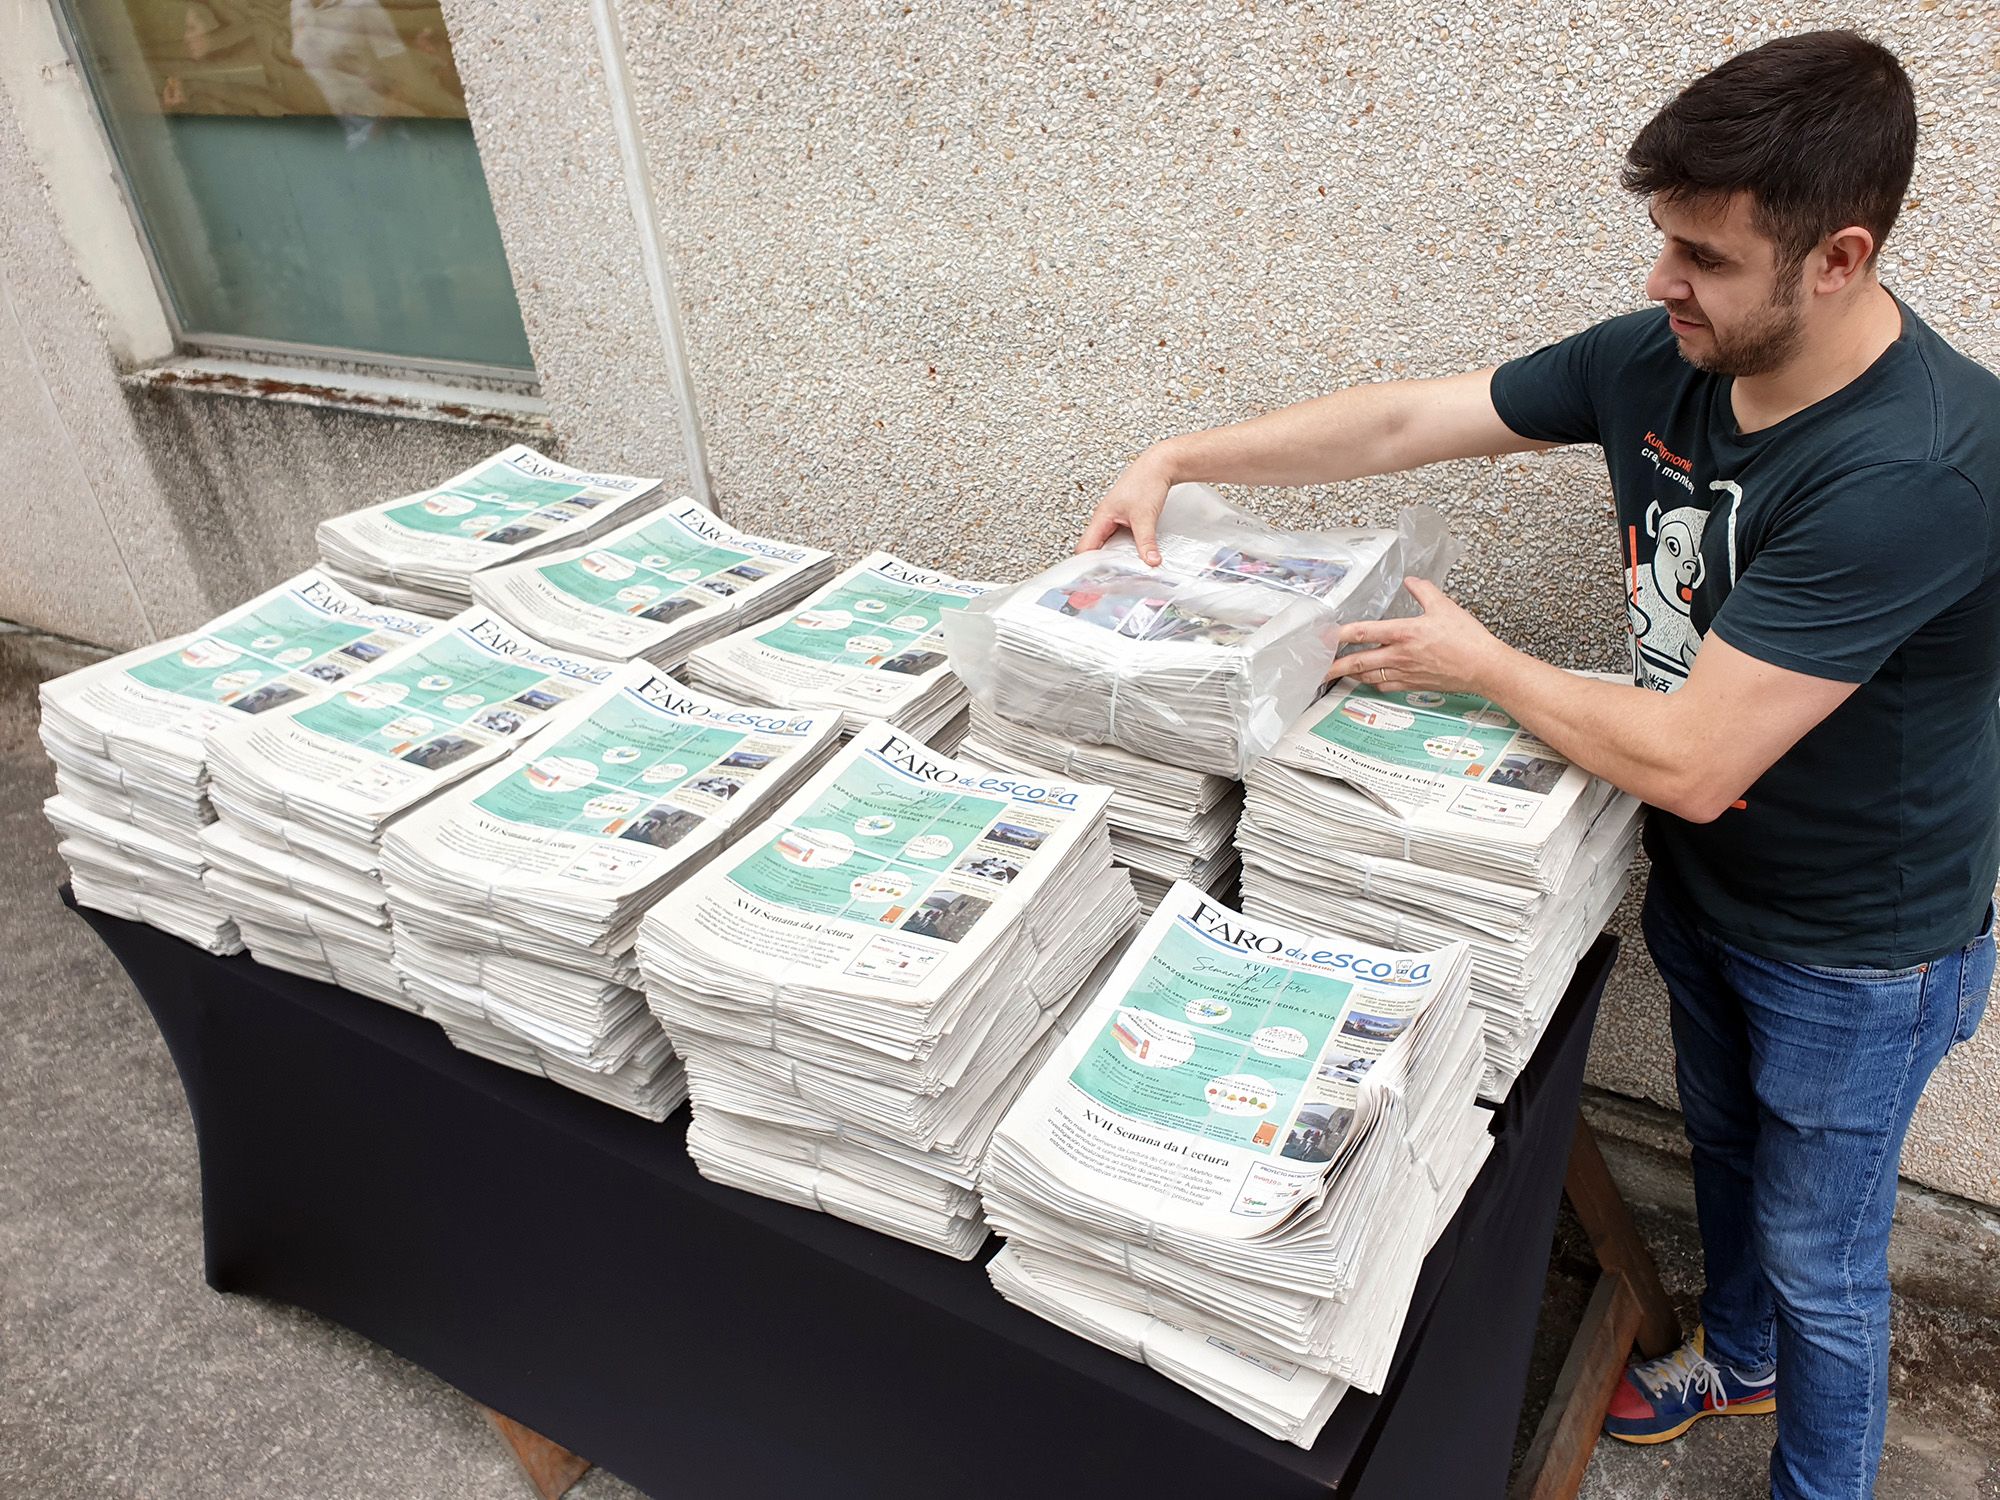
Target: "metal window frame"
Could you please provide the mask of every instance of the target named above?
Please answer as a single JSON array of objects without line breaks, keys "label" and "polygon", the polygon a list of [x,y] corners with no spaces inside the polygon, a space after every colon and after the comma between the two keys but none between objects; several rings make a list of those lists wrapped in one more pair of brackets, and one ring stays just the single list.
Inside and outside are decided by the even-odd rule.
[{"label": "metal window frame", "polygon": [[67,58],[82,87],[89,112],[104,142],[113,170],[113,182],[131,222],[176,350],[191,354],[213,353],[258,356],[308,364],[348,365],[434,377],[457,378],[539,393],[539,371],[532,366],[526,369],[424,356],[393,355],[382,352],[197,331],[186,325],[159,260],[115,134],[111,128],[84,53],[71,9],[73,0],[46,0]]}]

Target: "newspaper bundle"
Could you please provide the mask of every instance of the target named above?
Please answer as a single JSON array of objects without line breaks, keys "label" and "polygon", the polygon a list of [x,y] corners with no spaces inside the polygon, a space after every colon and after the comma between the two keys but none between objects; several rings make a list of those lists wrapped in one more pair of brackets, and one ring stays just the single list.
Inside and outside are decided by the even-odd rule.
[{"label": "newspaper bundle", "polygon": [[1117,746],[1081,744],[1005,718],[975,700],[967,737],[957,752],[963,760],[1029,777],[1069,777],[1106,784],[1112,791],[1107,816],[1114,860],[1128,870],[1143,912],[1155,910],[1173,884],[1184,881],[1215,893],[1226,892],[1240,865],[1233,837],[1242,801],[1240,785],[1229,778],[1149,761]]},{"label": "newspaper bundle", "polygon": [[737,531],[692,498],[683,498],[587,545],[561,554],[488,569],[472,577],[474,599],[530,635],[562,649],[611,660],[644,659],[668,670],[678,670],[694,648],[789,607],[826,582],[835,569],[830,553]]},{"label": "newspaper bundle", "polygon": [[1473,951],[1472,999],[1486,1021],[1489,1065],[1481,1094],[1502,1097],[1531,1055],[1580,958],[1622,899],[1636,847],[1641,809],[1633,799],[1575,766],[1483,697],[1423,691],[1389,695],[1346,681],[1313,707],[1251,775],[1240,829],[1245,911],[1270,919],[1335,929],[1373,942],[1431,944],[1463,938]]},{"label": "newspaper bundle", "polygon": [[316,535],[323,566],[339,581],[365,598],[448,618],[472,604],[471,576],[487,568],[584,544],[658,506],[662,496],[658,479],[590,473],[551,460],[524,445],[515,444],[435,487],[370,506],[320,523]]},{"label": "newspaper bundle", "polygon": [[640,916],[746,828],[765,818],[825,759],[839,739],[839,715],[797,715],[731,703],[692,690],[644,662],[624,666],[584,717],[438,797],[388,827],[381,852],[397,964],[410,994],[462,1047],[589,1092],[657,1120],[686,1097],[681,1068],[644,1002],[633,950]]},{"label": "newspaper bundle", "polygon": [[1287,533],[1256,522],[1199,485],[1178,485],[1169,490],[1159,523],[1160,567],[1145,565],[1129,537],[1070,558],[1012,588],[996,591],[945,623],[954,668],[978,700],[1002,715],[1076,742],[1118,745],[1151,760],[1234,778],[1270,747],[1317,693],[1336,650],[1340,624],[1414,609],[1401,585],[1407,575],[1440,580],[1459,551],[1435,510],[1405,509],[1397,528]]},{"label": "newspaper bundle", "polygon": [[131,919],[145,920],[216,952],[240,951],[240,940],[227,912],[203,886],[200,834],[213,820],[204,735],[218,725],[316,699],[378,659],[407,647],[434,631],[437,622],[371,604],[341,588],[317,570],[309,570],[217,618],[197,631],[102,661],[41,685],[41,739],[56,769],[58,792],[47,813],[62,838],[78,901]]},{"label": "newspaper bundle", "polygon": [[[257,901],[231,910],[265,931],[287,931],[294,937],[280,965],[338,983],[343,970],[394,974],[388,913],[378,871],[380,834],[391,820],[579,711],[582,698],[610,681],[616,665],[558,653],[477,609],[462,613],[415,647],[386,657],[342,683],[327,697],[212,730],[207,740],[212,800],[219,817],[249,846],[284,853],[349,880],[343,890],[367,906],[337,905],[308,880],[263,881],[255,894],[242,889],[253,877],[234,859],[209,884],[224,903]],[[351,988],[411,1008],[399,983]],[[300,966],[313,946],[329,951],[324,970]],[[229,852],[211,841],[211,853]]]},{"label": "newspaper bundle", "polygon": [[1422,1260],[1491,1148],[1485,1113],[1474,1105],[1482,1046],[1464,995],[1471,956],[1463,944],[1405,953],[1248,919],[1184,884],[1158,909],[995,1131],[980,1182],[988,1220],[1010,1242],[988,1269],[1002,1295],[1062,1325],[1154,1367],[1272,1435],[1309,1447],[1345,1389],[1381,1390]]},{"label": "newspaper bundle", "polygon": [[1111,867],[1102,788],[994,774],[950,760],[893,725],[870,723],[773,817],[646,914],[638,950],[649,1004],[686,1062],[694,1113],[688,1146],[704,1175],[752,1192],[819,1209],[958,1258],[971,1258],[985,1237],[973,1181],[988,1136],[1016,1089],[1061,1036],[1079,988],[1138,915],[1128,881]]},{"label": "newspaper bundle", "polygon": [[80,802],[58,795],[44,803],[45,815],[59,837],[57,852],[69,868],[72,892],[79,904],[129,920],[145,922],[215,954],[242,952],[244,939],[227,911],[204,891],[200,850],[190,857],[185,841],[168,839],[129,820],[109,816]]},{"label": "newspaper bundle", "polygon": [[849,568],[780,622],[757,625],[696,649],[688,660],[688,679],[736,699],[804,712],[840,711],[850,735],[871,719],[885,720],[932,744],[956,744],[967,699],[947,660],[941,623],[996,586],[914,566],[886,552],[874,552]]}]

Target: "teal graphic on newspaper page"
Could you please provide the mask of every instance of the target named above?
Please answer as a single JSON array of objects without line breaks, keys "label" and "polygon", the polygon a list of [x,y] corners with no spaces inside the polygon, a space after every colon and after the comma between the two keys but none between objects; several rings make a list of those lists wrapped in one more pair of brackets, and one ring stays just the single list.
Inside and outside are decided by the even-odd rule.
[{"label": "teal graphic on newspaper page", "polygon": [[1274,1155],[1299,1155],[1292,1132],[1302,1105],[1317,1102],[1316,1072],[1329,1042],[1343,1022],[1353,984],[1345,979],[1258,959],[1212,941],[1180,920],[1165,930],[1129,991],[1072,1070],[1070,1080],[1085,1095],[1118,1114],[1182,1134]]},{"label": "teal graphic on newspaper page", "polygon": [[341,655],[344,649],[376,633],[378,626],[368,619],[332,616],[287,593],[271,598],[250,615],[213,629],[180,647],[126,669],[128,676],[147,686],[207,704],[270,707],[304,691],[277,697],[257,694],[266,684],[295,673],[330,682],[365,667],[380,651]]},{"label": "teal graphic on newspaper page", "polygon": [[990,900],[967,892],[931,890],[943,874],[979,863],[1018,861],[1031,855],[1045,835],[1007,821],[1008,802],[913,780],[867,756],[852,762],[812,805],[787,822],[755,855],[736,866],[728,877],[749,895],[772,904],[824,917],[837,917],[957,942],[992,904]]},{"label": "teal graphic on newspaper page", "polygon": [[[894,581],[879,572],[868,572],[831,591],[774,628],[757,634],[758,642],[794,657],[839,664],[854,670],[920,670],[929,663],[910,663],[904,655],[936,629],[945,613],[963,609],[970,600],[962,593],[934,590]],[[943,662],[941,647],[933,653]]]},{"label": "teal graphic on newspaper page", "polygon": [[296,714],[296,722],[304,728],[384,758],[406,757],[420,746],[427,747],[422,763],[439,766],[497,738],[512,738],[571,697],[570,686],[551,684],[548,669],[516,663],[493,655],[454,631],[394,666]]},{"label": "teal graphic on newspaper page", "polygon": [[677,805],[681,802],[725,803],[751,784],[775,756],[741,750],[750,733],[666,717],[622,697],[612,699],[550,748],[475,799],[474,806],[510,822],[543,829],[660,844],[670,831],[676,838],[701,821],[698,814]]}]

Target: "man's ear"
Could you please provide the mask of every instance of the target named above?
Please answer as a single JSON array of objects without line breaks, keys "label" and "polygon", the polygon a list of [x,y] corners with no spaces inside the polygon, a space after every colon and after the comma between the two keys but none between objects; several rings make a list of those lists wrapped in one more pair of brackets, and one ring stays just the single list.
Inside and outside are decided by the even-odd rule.
[{"label": "man's ear", "polygon": [[1868,268],[1876,247],[1875,238],[1869,230],[1858,225],[1850,225],[1837,231],[1822,242],[1809,262],[1809,290],[1816,294],[1828,295],[1840,292],[1853,284]]}]

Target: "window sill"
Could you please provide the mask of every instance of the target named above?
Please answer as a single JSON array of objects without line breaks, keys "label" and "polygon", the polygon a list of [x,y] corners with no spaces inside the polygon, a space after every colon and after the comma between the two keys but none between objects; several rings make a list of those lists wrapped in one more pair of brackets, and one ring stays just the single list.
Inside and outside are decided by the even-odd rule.
[{"label": "window sill", "polygon": [[528,442],[546,442],[553,436],[547,407],[540,397],[512,391],[448,384],[412,376],[372,375],[320,367],[274,364],[201,355],[183,355],[126,373],[121,380],[131,390],[189,392],[334,409],[399,420],[427,421],[483,429]]}]

